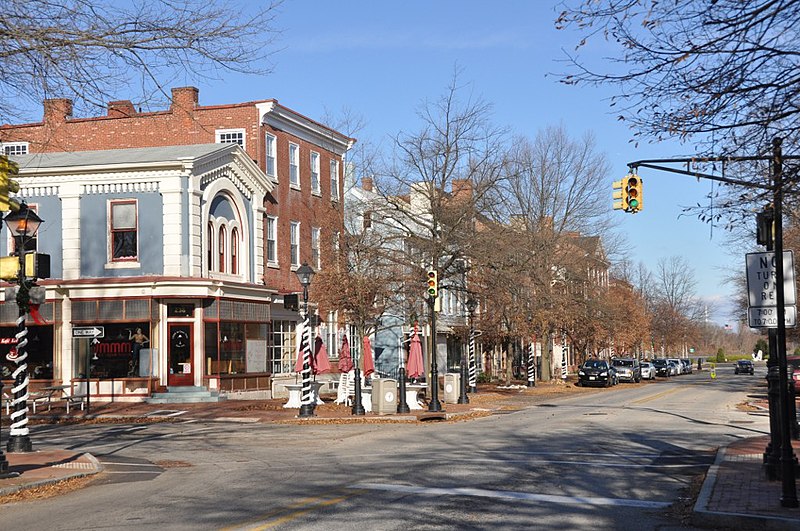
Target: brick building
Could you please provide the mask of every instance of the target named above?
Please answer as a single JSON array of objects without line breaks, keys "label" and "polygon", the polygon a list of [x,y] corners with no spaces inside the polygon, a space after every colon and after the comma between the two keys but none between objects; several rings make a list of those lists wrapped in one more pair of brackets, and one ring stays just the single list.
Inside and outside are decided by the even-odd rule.
[{"label": "brick building", "polygon": [[[323,267],[324,250],[343,228],[343,159],[353,140],[270,100],[215,106],[199,106],[197,88],[175,88],[169,110],[139,113],[130,101],[110,102],[105,117],[72,118],[72,102],[63,99],[45,100],[43,122],[0,126],[0,149],[22,162],[20,197],[28,201],[47,222],[49,232],[38,237],[38,251],[51,254],[54,264],[43,314],[50,323],[37,334],[53,348],[42,347],[39,361],[49,379],[66,383],[81,380],[84,347],[69,336],[72,326],[101,323],[122,338],[130,328],[142,328],[154,351],[146,374],[136,374],[126,386],[139,389],[136,377],[156,377],[160,385],[169,385],[176,375],[171,352],[172,327],[184,327],[191,338],[191,351],[179,367],[192,375],[183,385],[206,385],[225,389],[260,388],[271,384],[272,376],[293,371],[298,313],[284,307],[283,295],[300,291],[294,270],[305,261],[316,269]],[[118,257],[113,212],[135,212],[138,247],[132,263]],[[336,351],[336,316],[326,314],[322,332],[332,356]],[[118,393],[92,367],[93,384],[101,395]],[[13,320],[15,304],[4,304],[0,317],[0,331]],[[129,307],[136,298],[146,311],[132,321]],[[212,144],[238,144],[237,151],[215,151]],[[188,154],[158,148],[188,146]],[[89,211],[105,225],[87,223]],[[121,384],[120,368],[107,371]]]}]

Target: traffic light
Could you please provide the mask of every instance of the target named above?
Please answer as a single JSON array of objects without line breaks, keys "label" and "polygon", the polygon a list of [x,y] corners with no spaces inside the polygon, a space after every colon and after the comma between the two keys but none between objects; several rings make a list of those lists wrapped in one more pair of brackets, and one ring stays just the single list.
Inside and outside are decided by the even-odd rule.
[{"label": "traffic light", "polygon": [[438,272],[434,269],[429,269],[427,272],[427,292],[430,297],[435,299],[438,294]]},{"label": "traffic light", "polygon": [[5,212],[11,210],[18,211],[21,205],[15,200],[9,198],[9,193],[18,193],[20,189],[19,183],[9,177],[18,175],[18,165],[12,161],[5,155],[0,155],[0,211]]},{"label": "traffic light", "polygon": [[617,181],[612,182],[612,190],[613,188],[612,197],[614,199],[613,208],[615,210],[621,210],[628,211],[627,197],[623,192],[624,185],[625,183],[625,179]]},{"label": "traffic light", "polygon": [[627,212],[635,213],[643,209],[642,179],[637,175],[633,174],[629,174],[625,179],[625,197],[624,201],[627,205]]}]

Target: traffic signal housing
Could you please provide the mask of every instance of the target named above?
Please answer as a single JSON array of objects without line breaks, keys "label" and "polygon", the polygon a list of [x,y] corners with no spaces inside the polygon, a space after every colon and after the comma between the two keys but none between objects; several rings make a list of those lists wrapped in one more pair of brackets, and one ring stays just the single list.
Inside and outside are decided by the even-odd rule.
[{"label": "traffic signal housing", "polygon": [[435,299],[438,295],[438,272],[434,269],[429,269],[427,272],[427,292],[428,296]]},{"label": "traffic signal housing", "polygon": [[643,197],[642,180],[637,174],[630,174],[625,178],[624,201],[627,205],[626,212],[636,213],[643,209]]},{"label": "traffic signal housing", "polygon": [[18,193],[20,189],[19,183],[10,177],[18,174],[18,165],[12,161],[5,155],[0,155],[0,212],[6,212],[11,210],[15,211],[19,210],[20,206],[19,202],[13,199],[9,198],[9,193]]},{"label": "traffic signal housing", "polygon": [[617,181],[612,182],[612,197],[614,201],[613,206],[613,210],[621,210],[628,211],[627,197],[623,189],[625,185],[625,179]]}]

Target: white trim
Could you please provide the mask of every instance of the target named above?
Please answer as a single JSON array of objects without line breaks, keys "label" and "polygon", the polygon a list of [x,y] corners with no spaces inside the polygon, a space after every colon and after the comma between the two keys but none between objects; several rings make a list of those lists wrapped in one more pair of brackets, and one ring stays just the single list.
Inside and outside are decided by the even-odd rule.
[{"label": "white trim", "polygon": [[[25,155],[30,153],[29,146],[29,142],[4,142],[0,144],[0,151],[2,151],[2,154],[9,156],[14,156]],[[16,148],[20,148],[18,153]]]},{"label": "white trim", "polygon": [[[309,157],[311,186],[311,192],[315,195],[321,195],[321,186],[320,163],[320,154],[316,151],[310,151]],[[316,182],[315,184],[314,175],[316,175]]]},{"label": "white trim", "polygon": [[[269,132],[265,132],[265,165],[266,175],[277,182],[278,180],[278,161],[277,140],[277,136]],[[272,154],[273,164],[273,173],[269,173],[269,156],[270,150]],[[271,145],[272,149],[269,149]]]},{"label": "white trim", "polygon": [[[297,189],[301,189],[301,185],[300,178],[301,174],[300,155],[300,145],[291,141],[288,148],[289,152],[289,184],[291,188]],[[296,181],[293,180],[293,172],[292,174],[293,161],[296,168]],[[294,147],[296,150],[292,151]],[[293,151],[295,155],[293,158]]]},{"label": "white trim", "polygon": [[[268,267],[279,267],[278,240],[278,217],[268,215],[267,218],[266,230],[267,254],[265,258]],[[274,260],[269,260],[269,247],[270,233],[269,229],[270,221],[273,221],[273,228],[274,230],[272,236],[274,236]]]},{"label": "white trim", "polygon": [[274,101],[255,103],[259,113],[259,122],[263,125],[270,125],[291,135],[339,155],[342,155],[354,145],[355,140],[311,120],[279,104]]},{"label": "white trim", "polygon": [[[300,247],[301,237],[301,221],[290,221],[290,238],[289,236],[290,244],[290,263],[292,268],[298,268],[301,264],[301,251]],[[297,261],[295,263],[295,257],[292,251],[292,246],[294,245],[293,238],[296,235]],[[296,234],[294,234],[292,229],[296,226]]]},{"label": "white trim", "polygon": [[[242,149],[246,149],[246,130],[243,128],[235,128],[231,129],[219,129],[215,130],[215,143],[222,144],[226,144],[231,143],[239,145]],[[222,135],[241,135],[241,143],[234,141],[229,141],[223,142],[221,138]]]}]

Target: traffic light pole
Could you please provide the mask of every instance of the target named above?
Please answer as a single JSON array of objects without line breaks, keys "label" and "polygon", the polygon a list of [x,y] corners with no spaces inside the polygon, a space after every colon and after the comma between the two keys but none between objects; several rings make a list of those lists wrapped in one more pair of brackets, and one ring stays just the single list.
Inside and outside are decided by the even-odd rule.
[{"label": "traffic light pole", "polygon": [[[632,172],[641,167],[687,175],[749,188],[759,189],[772,192],[774,215],[774,239],[777,328],[775,332],[775,352],[777,353],[778,387],[777,399],[779,412],[776,423],[770,422],[772,441],[779,441],[780,445],[779,470],[782,483],[781,506],[794,508],[799,506],[796,490],[795,471],[797,467],[797,460],[793,453],[791,442],[790,405],[788,399],[788,373],[786,351],[785,297],[783,281],[783,246],[782,205],[784,180],[782,163],[786,160],[799,160],[799,156],[782,156],[781,138],[774,138],[772,145],[772,155],[768,157],[761,156],[743,157],[723,157],[641,160],[627,164]],[[772,163],[772,183],[766,185],[696,172],[688,169],[690,164],[713,162],[746,162],[748,161],[767,161]],[[662,164],[687,163],[687,170],[662,166]],[[779,438],[775,438],[775,427],[779,432]]]},{"label": "traffic light pole", "polygon": [[438,369],[436,339],[436,324],[435,297],[428,297],[428,303],[430,311],[431,333],[430,365],[431,371],[431,394],[428,407],[428,411],[433,412],[442,412],[442,406],[438,397]]}]

